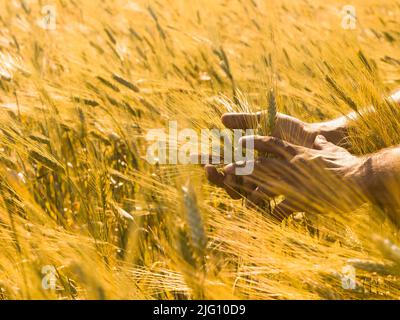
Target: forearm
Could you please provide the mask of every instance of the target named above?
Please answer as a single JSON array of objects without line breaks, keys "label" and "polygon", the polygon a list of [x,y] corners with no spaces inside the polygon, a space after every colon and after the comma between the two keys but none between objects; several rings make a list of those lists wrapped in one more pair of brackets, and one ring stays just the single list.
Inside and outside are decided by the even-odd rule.
[{"label": "forearm", "polygon": [[[375,112],[375,108],[373,106],[369,106],[364,108],[358,112],[352,112],[346,115],[330,121],[319,123],[313,124],[309,124],[311,130],[326,137],[328,141],[329,141],[335,144],[341,144],[348,135],[349,126],[352,121],[356,121],[359,117],[363,115],[367,115]],[[400,105],[400,89],[393,94],[388,98],[396,103]]]},{"label": "forearm", "polygon": [[374,154],[364,156],[362,164],[355,174],[355,180],[365,195],[371,200],[382,207],[387,209],[391,217],[400,223],[400,215],[398,209],[400,206],[400,146],[384,149]]}]

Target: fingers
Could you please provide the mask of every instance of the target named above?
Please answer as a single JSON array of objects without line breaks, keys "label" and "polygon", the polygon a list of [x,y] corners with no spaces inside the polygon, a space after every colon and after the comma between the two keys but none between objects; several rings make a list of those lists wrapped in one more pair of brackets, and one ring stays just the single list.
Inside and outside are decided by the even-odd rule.
[{"label": "fingers", "polygon": [[223,173],[218,171],[215,166],[211,165],[206,165],[205,167],[206,175],[209,181],[218,186],[224,188],[230,197],[234,199],[239,199],[243,196],[245,196],[253,191],[255,187],[255,184],[248,180],[245,180],[242,176],[238,176],[234,174],[236,164],[230,164],[226,166]]},{"label": "fingers", "polygon": [[337,146],[327,141],[327,140],[324,136],[320,135],[317,135],[315,139],[313,144],[313,148],[317,150],[321,150],[333,147],[337,147]]},{"label": "fingers", "polygon": [[205,168],[206,175],[209,181],[219,187],[224,188],[230,197],[234,199],[240,199],[241,197],[240,193],[237,187],[237,183],[234,180],[233,176],[231,175],[225,175],[225,174],[218,171],[215,166],[211,165],[206,165]]},{"label": "fingers", "polygon": [[290,163],[283,159],[260,157],[254,163],[254,168],[253,172],[249,175],[243,176],[246,181],[251,181],[256,185],[260,187],[263,192],[274,196],[278,195],[281,188],[279,187],[285,180],[290,180],[291,176],[291,170]]},{"label": "fingers", "polygon": [[[258,196],[267,197],[273,197],[282,193],[285,189],[286,191],[288,183],[283,180],[289,177],[288,163],[284,160],[268,158],[260,158],[255,161],[252,161],[254,170],[251,174],[243,176],[236,174],[236,169],[244,164],[240,163],[232,163],[226,166],[222,172],[218,171],[214,165],[206,165],[205,168],[206,175],[209,181],[214,184],[225,189],[228,194],[234,199],[238,199],[242,197],[254,197]],[[257,192],[253,193],[256,188]]]},{"label": "fingers", "polygon": [[240,177],[233,175],[226,175],[223,182],[224,184],[224,188],[228,194],[232,199],[241,199],[244,192],[241,187],[242,186],[242,182],[241,177]]},{"label": "fingers", "polygon": [[282,157],[286,159],[290,159],[302,152],[304,148],[287,142],[280,139],[274,137],[264,136],[260,136],[254,135],[256,136],[245,136],[239,139],[239,143],[244,147],[251,145],[251,140],[253,140],[255,150],[265,153],[271,153]]},{"label": "fingers", "polygon": [[331,142],[327,141],[327,140],[324,136],[320,135],[317,135],[315,139],[313,145],[313,149],[326,151],[330,152],[339,153],[337,152],[349,154],[348,150],[340,146],[336,145]]},{"label": "fingers", "polygon": [[221,118],[222,123],[228,128],[231,129],[253,129],[257,127],[257,125],[261,118],[262,113],[260,112],[256,112],[258,113],[225,113]]},{"label": "fingers", "polygon": [[249,195],[247,198],[250,203],[255,205],[257,206],[261,206],[265,201],[275,195],[276,194],[272,194],[262,187],[256,187]]},{"label": "fingers", "polygon": [[[262,207],[266,200],[281,194],[285,194],[289,187],[288,183],[278,177],[274,177],[267,173],[267,169],[278,165],[279,169],[283,160],[263,158],[261,162],[259,159],[255,168],[254,174],[247,176],[238,176],[234,174],[236,164],[230,164],[224,168],[224,172],[219,172],[213,165],[206,165],[206,174],[208,179],[213,183],[224,188],[230,197],[234,199],[241,199],[244,195],[247,199],[246,205],[251,207],[256,206]],[[281,221],[293,213],[300,210],[297,201],[285,199],[276,206],[272,214],[275,219]]]},{"label": "fingers", "polygon": [[215,166],[208,164],[205,167],[205,171],[207,179],[212,183],[220,187],[224,187],[224,180],[225,176],[217,170]]}]

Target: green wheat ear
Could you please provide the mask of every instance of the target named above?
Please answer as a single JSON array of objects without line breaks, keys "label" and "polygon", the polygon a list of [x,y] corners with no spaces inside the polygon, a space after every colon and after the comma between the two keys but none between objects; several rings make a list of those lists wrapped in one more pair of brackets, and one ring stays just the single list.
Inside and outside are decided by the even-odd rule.
[{"label": "green wheat ear", "polygon": [[275,126],[276,119],[277,113],[277,108],[275,94],[273,89],[272,88],[269,92],[268,90],[267,96],[268,104],[267,111],[262,113],[260,120],[257,126],[256,133],[256,134],[265,136],[269,136],[273,133]]},{"label": "green wheat ear", "polygon": [[207,242],[207,238],[203,222],[200,211],[198,207],[197,202],[196,195],[189,181],[182,187],[183,197],[185,209],[186,217],[186,221],[189,228],[189,232],[193,248],[196,255],[202,260],[204,259],[206,250]]}]

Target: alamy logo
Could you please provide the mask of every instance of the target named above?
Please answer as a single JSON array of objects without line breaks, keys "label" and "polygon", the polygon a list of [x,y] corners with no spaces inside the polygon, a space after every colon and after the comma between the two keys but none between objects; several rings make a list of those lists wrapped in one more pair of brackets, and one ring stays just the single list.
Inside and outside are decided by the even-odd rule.
[{"label": "alamy logo", "polygon": [[57,282],[56,274],[56,270],[54,266],[52,265],[47,265],[43,266],[41,271],[44,276],[43,275],[42,282],[42,288],[45,290],[55,290],[56,288],[56,280]]},{"label": "alamy logo", "polygon": [[38,26],[46,30],[50,30],[52,31],[56,30],[56,7],[53,5],[45,5],[47,6],[43,6],[41,10],[42,18],[40,18],[37,22]]},{"label": "alamy logo", "polygon": [[342,288],[346,290],[352,290],[356,289],[356,271],[354,267],[349,265],[347,265],[342,268],[342,277],[341,275]]},{"label": "alamy logo", "polygon": [[354,6],[350,5],[344,5],[341,12],[342,14],[342,18],[341,25],[343,29],[348,30],[352,30],[356,29],[356,10]]},{"label": "alamy logo", "polygon": [[[146,160],[151,164],[216,164],[237,162],[236,171],[236,175],[248,175],[252,173],[254,168],[254,139],[246,139],[246,144],[245,149],[241,143],[240,138],[244,136],[254,136],[254,130],[250,129],[245,130],[233,129],[235,130],[221,129],[201,129],[200,136],[194,129],[186,128],[178,131],[177,121],[170,121],[168,127],[168,133],[163,129],[152,129],[147,132],[146,140],[153,143],[148,146],[146,154]],[[223,140],[223,156],[221,160],[221,148]],[[210,160],[210,146],[212,151],[212,155]]]}]

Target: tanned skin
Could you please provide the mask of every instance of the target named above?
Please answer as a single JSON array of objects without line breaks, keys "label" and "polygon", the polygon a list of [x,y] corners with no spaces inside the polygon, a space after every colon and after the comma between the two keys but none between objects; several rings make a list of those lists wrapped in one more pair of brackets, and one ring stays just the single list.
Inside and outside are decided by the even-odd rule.
[{"label": "tanned skin", "polygon": [[[396,202],[394,198],[389,195],[388,188],[394,187],[400,180],[400,146],[385,149],[373,154],[362,156],[353,155],[345,149],[345,141],[348,134],[349,122],[357,119],[357,114],[353,113],[331,121],[316,123],[307,123],[293,117],[278,112],[274,130],[271,136],[261,136],[243,137],[239,142],[245,146],[248,139],[254,139],[254,148],[261,154],[272,154],[272,157],[263,156],[256,159],[253,173],[247,176],[235,176],[235,162],[226,166],[221,173],[212,165],[206,165],[205,170],[209,181],[225,189],[231,197],[238,199],[244,196],[250,203],[257,205],[261,203],[263,199],[280,195],[284,195],[285,199],[275,210],[280,217],[285,217],[295,211],[303,210],[314,202],[330,202],[335,206],[340,206],[334,198],[330,199],[329,190],[321,189],[321,179],[336,179],[335,183],[339,182],[353,190],[359,190],[360,194],[381,205],[388,207]],[[248,129],[250,123],[256,123],[262,116],[261,112],[253,114],[245,113],[230,113],[222,115],[222,122],[228,128]],[[389,98],[400,104],[400,90]],[[400,215],[391,210],[391,219],[400,220]],[[374,112],[373,107],[365,108],[364,113]],[[323,181],[328,187],[331,181]]]}]

